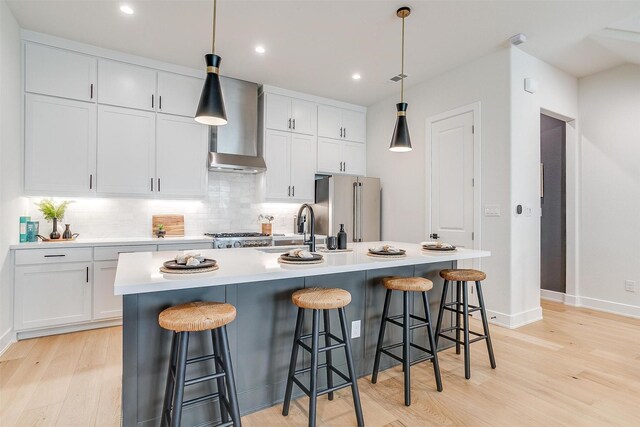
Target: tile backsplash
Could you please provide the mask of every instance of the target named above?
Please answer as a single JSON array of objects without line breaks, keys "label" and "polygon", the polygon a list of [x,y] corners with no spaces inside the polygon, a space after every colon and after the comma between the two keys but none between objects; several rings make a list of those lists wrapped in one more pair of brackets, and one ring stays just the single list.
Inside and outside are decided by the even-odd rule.
[{"label": "tile backsplash", "polygon": [[[193,236],[209,232],[260,231],[259,214],[274,215],[273,233],[293,233],[293,218],[297,213],[300,203],[260,203],[255,175],[214,172],[210,172],[206,198],[198,200],[173,200],[121,198],[54,198],[54,200],[73,200],[63,222],[71,224],[71,230],[87,238],[124,237],[142,237],[151,235],[151,217],[155,214],[183,214],[185,219],[185,235]],[[44,220],[34,204],[39,201],[41,197],[28,197],[27,215],[40,222],[40,234],[49,235],[52,226]],[[60,224],[61,232],[64,226]]]}]

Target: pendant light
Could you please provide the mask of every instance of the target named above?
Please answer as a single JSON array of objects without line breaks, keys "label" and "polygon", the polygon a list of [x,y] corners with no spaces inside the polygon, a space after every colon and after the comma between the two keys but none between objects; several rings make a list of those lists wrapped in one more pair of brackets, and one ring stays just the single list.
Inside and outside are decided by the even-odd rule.
[{"label": "pendant light", "polygon": [[401,92],[400,103],[396,104],[397,110],[397,118],[389,150],[395,152],[407,152],[412,150],[411,142],[406,117],[406,113],[408,104],[404,102],[404,55],[405,18],[410,15],[410,7],[402,7],[397,10],[397,16],[402,19],[402,39],[401,62]]},{"label": "pendant light", "polygon": [[208,125],[219,126],[227,124],[227,120],[219,73],[219,69],[221,61],[221,57],[215,54],[216,7],[216,0],[213,1],[212,54],[205,54],[205,59],[207,75],[202,91],[195,118],[197,122]]}]

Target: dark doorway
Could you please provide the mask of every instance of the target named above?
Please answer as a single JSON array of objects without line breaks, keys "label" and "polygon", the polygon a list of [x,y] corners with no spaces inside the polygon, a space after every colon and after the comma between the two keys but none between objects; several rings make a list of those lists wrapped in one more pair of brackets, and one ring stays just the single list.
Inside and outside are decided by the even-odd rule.
[{"label": "dark doorway", "polygon": [[541,114],[541,206],[542,210],[541,225],[541,289],[564,293],[566,289],[566,122]]}]

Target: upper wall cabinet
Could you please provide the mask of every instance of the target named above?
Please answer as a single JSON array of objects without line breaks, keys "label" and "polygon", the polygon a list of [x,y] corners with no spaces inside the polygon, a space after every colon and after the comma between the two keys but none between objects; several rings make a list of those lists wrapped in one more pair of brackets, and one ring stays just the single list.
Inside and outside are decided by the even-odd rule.
[{"label": "upper wall cabinet", "polygon": [[54,97],[32,94],[26,94],[25,101],[25,190],[29,194],[42,195],[56,194],[63,195],[86,195],[94,193],[95,187],[96,104]]},{"label": "upper wall cabinet", "polygon": [[265,100],[266,128],[274,130],[287,131],[309,135],[316,135],[317,105],[314,103],[281,95],[266,93]]},{"label": "upper wall cabinet", "polygon": [[99,88],[98,97],[98,103],[124,107],[152,111],[156,109],[156,79],[157,71],[152,69],[110,60],[103,59],[99,59],[98,64],[99,69],[98,76],[98,84]]},{"label": "upper wall cabinet", "polygon": [[158,72],[158,88],[157,92],[158,98],[157,110],[164,113],[189,117],[194,118],[196,112],[200,96],[204,83],[203,79],[164,72]]},{"label": "upper wall cabinet", "polygon": [[366,138],[366,118],[364,112],[344,109],[331,106],[318,105],[318,136],[322,137],[345,140],[364,143]]},{"label": "upper wall cabinet", "polygon": [[94,101],[96,96],[97,58],[61,49],[45,46],[38,44],[26,43],[25,48],[25,88],[27,92],[42,94],[84,101]]}]

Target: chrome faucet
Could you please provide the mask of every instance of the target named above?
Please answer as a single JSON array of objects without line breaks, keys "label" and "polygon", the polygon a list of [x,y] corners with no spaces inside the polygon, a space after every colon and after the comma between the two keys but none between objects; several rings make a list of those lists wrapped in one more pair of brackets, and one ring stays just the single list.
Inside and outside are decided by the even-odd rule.
[{"label": "chrome faucet", "polygon": [[[315,218],[313,209],[310,205],[305,203],[299,209],[297,217],[298,232],[303,234],[303,243],[309,245],[310,252],[315,252],[316,248],[315,243]],[[310,219],[310,238],[308,241],[306,238],[306,233],[304,225],[306,221],[306,215],[302,215],[305,208],[309,211]]]}]

